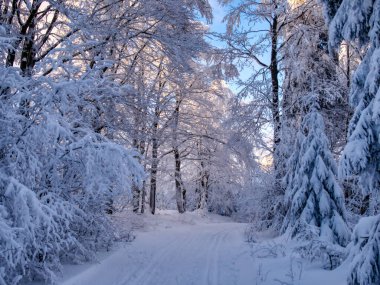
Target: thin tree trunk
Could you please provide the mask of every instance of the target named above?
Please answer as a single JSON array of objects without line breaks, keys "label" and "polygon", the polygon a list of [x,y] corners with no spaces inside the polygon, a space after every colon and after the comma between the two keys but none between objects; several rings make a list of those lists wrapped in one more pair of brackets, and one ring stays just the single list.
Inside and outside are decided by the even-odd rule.
[{"label": "thin tree trunk", "polygon": [[200,162],[200,168],[198,182],[198,186],[196,190],[198,197],[197,209],[205,209],[207,206],[208,199],[209,177],[209,173],[206,166],[206,158],[204,152],[202,148],[202,143],[203,142],[199,141],[198,146],[198,155]]},{"label": "thin tree trunk", "polygon": [[156,202],[156,196],[157,180],[158,158],[158,137],[157,139],[158,130],[159,110],[158,106],[156,106],[155,111],[155,118],[152,129],[152,163],[150,173],[150,209],[152,214],[155,214]]},{"label": "thin tree trunk", "polygon": [[175,171],[174,175],[175,179],[176,195],[177,208],[180,214],[186,212],[186,191],[183,185],[181,174],[181,165],[180,152],[179,152],[177,135],[179,120],[180,107],[181,101],[180,96],[176,93],[176,102],[175,111],[173,117],[173,148],[175,164]]},{"label": "thin tree trunk", "polygon": [[150,188],[150,209],[152,214],[155,214],[156,202],[156,197],[157,177],[157,169],[158,165],[157,160],[157,146],[156,139],[153,139],[152,150],[152,164],[151,169]]},{"label": "thin tree trunk", "polygon": [[[143,213],[144,213],[145,209],[145,202],[146,192],[145,185],[146,187],[146,182],[144,179],[142,186],[142,188],[140,192],[140,198],[142,199],[139,199],[140,207],[140,212]],[[143,156],[147,150],[145,149],[146,147],[145,136],[145,126],[144,126],[141,131],[141,132],[143,139],[140,140],[140,144],[139,148],[141,156],[142,158]],[[144,162],[144,173],[146,170],[146,162]]]},{"label": "thin tree trunk", "polygon": [[133,183],[132,186],[132,200],[133,212],[135,213],[139,213],[140,211],[140,193],[141,191],[137,184]]},{"label": "thin tree trunk", "polygon": [[[16,51],[24,39],[24,43],[23,50],[21,54],[21,61],[20,66],[24,76],[25,75],[28,76],[28,74],[24,74],[27,70],[27,68],[34,66],[35,60],[34,32],[35,23],[41,3],[40,1],[33,1],[29,16],[25,23],[21,26],[20,33],[17,39],[13,44],[13,48],[8,50],[8,53],[6,61],[6,66],[8,67],[13,66],[16,58]],[[10,26],[12,22],[17,10],[17,0],[12,0],[12,11],[10,16],[8,19],[8,23]]]},{"label": "thin tree trunk", "polygon": [[[146,130],[146,112],[143,106],[141,95],[134,98],[134,104],[136,107],[134,110],[134,122],[135,128],[133,132],[133,147],[138,150],[142,158],[146,151],[146,136],[145,138]],[[134,184],[132,185],[133,197],[132,203],[133,205],[133,211],[136,213],[143,213],[145,205],[144,206],[145,200],[145,181],[143,181],[143,186],[141,188]],[[146,169],[146,165],[144,162],[144,172]],[[139,162],[142,163],[142,159],[139,159]]]},{"label": "thin tree trunk", "polygon": [[33,20],[30,25],[29,27],[27,36],[25,38],[21,55],[21,59],[20,68],[23,76],[27,76],[28,77],[32,76],[32,71],[34,67],[35,63],[35,56],[36,54],[34,41],[35,33],[35,21]]},{"label": "thin tree trunk", "polygon": [[177,206],[179,213],[184,213],[186,210],[186,191],[183,185],[181,174],[181,163],[179,151],[178,152],[178,147],[174,147],[175,167],[175,178],[176,194]]},{"label": "thin tree trunk", "polygon": [[350,73],[351,73],[350,66],[350,48],[349,43],[346,43],[346,70],[347,84],[347,88],[349,89],[351,84]]},{"label": "thin tree trunk", "polygon": [[[132,186],[132,198],[133,212],[138,213],[142,213],[144,212],[145,192],[145,182],[144,180],[143,185],[141,189],[137,184],[133,183]],[[134,139],[133,146],[138,150],[142,157],[143,154],[144,156],[145,150],[145,140],[141,140],[138,144],[137,139]],[[140,158],[139,160],[140,164],[142,162]],[[145,165],[144,167],[144,172],[145,170]]]},{"label": "thin tree trunk", "polygon": [[146,193],[145,184],[146,184],[144,180],[143,185],[141,192],[141,213],[143,214],[145,211],[145,205]]},{"label": "thin tree trunk", "polygon": [[281,123],[280,119],[279,96],[279,79],[278,58],[278,21],[277,16],[274,16],[273,21],[271,27],[271,58],[270,69],[272,88],[272,104],[271,109],[273,121],[273,163],[275,174],[276,183],[276,187],[280,188],[280,183],[281,175],[279,171],[279,161],[276,150],[280,143],[281,139]]},{"label": "thin tree trunk", "polygon": [[207,208],[209,184],[209,173],[207,169],[206,170],[205,161],[203,160],[201,160],[201,168],[200,187],[200,195],[198,208],[203,209]]}]

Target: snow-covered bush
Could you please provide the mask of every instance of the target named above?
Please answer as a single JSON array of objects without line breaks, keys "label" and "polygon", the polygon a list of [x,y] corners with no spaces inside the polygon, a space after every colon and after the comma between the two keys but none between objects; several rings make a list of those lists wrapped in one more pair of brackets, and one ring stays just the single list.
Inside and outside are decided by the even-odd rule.
[{"label": "snow-covered bush", "polygon": [[262,258],[272,258],[285,257],[286,255],[286,248],[284,244],[275,241],[271,241],[269,242],[265,242],[252,245],[253,251],[252,250],[252,255],[253,257]]},{"label": "snow-covered bush", "polygon": [[237,195],[236,191],[223,187],[219,187],[221,188],[211,188],[208,197],[208,210],[211,212],[221,215],[226,216],[230,216],[237,211],[236,206]]},{"label": "snow-covered bush", "polygon": [[325,269],[333,270],[337,267],[342,263],[346,256],[346,252],[345,248],[339,246],[335,244],[335,245],[325,241],[317,239],[314,239],[309,242],[302,242],[299,246],[295,247],[294,251],[299,254],[302,258],[306,258],[312,262],[320,262]]},{"label": "snow-covered bush", "polygon": [[245,241],[252,243],[257,242],[257,238],[256,227],[255,229],[254,224],[250,223],[251,224],[248,224],[244,231],[244,235]]},{"label": "snow-covered bush", "polygon": [[0,284],[4,285],[9,284],[16,284],[22,279],[37,277],[50,281],[54,280],[56,273],[60,270],[61,264],[60,255],[67,250],[74,248],[79,249],[82,247],[69,227],[74,217],[70,211],[71,207],[68,202],[63,201],[58,197],[51,193],[41,199],[32,191],[12,177],[8,177],[0,173],[0,224],[1,228],[0,233]]},{"label": "snow-covered bush", "polygon": [[275,186],[275,181],[272,171],[257,170],[252,177],[251,186],[239,200],[239,211],[246,216],[247,220],[252,223],[252,227],[259,231],[264,231],[269,229],[278,232],[280,229],[284,216],[283,199],[283,195],[279,195]]},{"label": "snow-covered bush", "polygon": [[83,91],[95,86],[84,82],[85,86],[78,85],[73,82],[57,82],[44,78],[24,78],[19,75],[17,69],[3,68],[0,73],[0,84],[2,95],[0,99],[0,185],[0,240],[1,246],[0,259],[0,280],[5,284],[17,284],[22,279],[41,279],[53,281],[63,262],[75,262],[91,258],[94,250],[109,245],[114,240],[114,230],[108,214],[112,208],[113,201],[130,194],[132,181],[139,184],[143,176],[143,171],[135,157],[135,153],[109,140],[100,134],[94,132],[90,125],[83,119],[81,125],[76,124],[81,115],[77,104],[84,104]]}]

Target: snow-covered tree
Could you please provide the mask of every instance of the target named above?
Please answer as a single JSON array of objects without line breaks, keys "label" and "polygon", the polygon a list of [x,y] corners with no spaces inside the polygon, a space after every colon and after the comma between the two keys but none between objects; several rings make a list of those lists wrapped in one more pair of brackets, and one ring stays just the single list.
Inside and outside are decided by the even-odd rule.
[{"label": "snow-covered tree", "polygon": [[[111,220],[107,214],[110,200],[116,200],[130,193],[132,181],[140,184],[143,173],[132,152],[95,133],[80,117],[75,105],[66,102],[83,102],[78,95],[87,88],[93,89],[94,85],[84,81],[77,85],[73,82],[55,82],[45,78],[31,78],[19,76],[18,69],[3,68],[0,84],[11,96],[2,96],[0,103],[2,123],[0,127],[0,148],[1,152],[0,169],[2,183],[0,187],[0,205],[5,222],[16,235],[14,243],[10,234],[10,240],[2,240],[7,246],[7,251],[16,254],[15,264],[6,256],[4,263],[7,267],[5,275],[11,278],[42,278],[48,280],[53,280],[62,262],[69,260],[73,262],[90,258],[96,249],[111,244],[114,238]],[[15,248],[15,241],[19,247]]]},{"label": "snow-covered tree", "polygon": [[346,224],[346,217],[343,193],[336,179],[337,169],[335,162],[330,150],[329,142],[325,134],[323,119],[318,110],[319,106],[316,102],[313,102],[306,114],[302,122],[300,132],[297,138],[297,149],[290,160],[290,168],[287,176],[288,182],[285,198],[289,206],[288,211],[284,220],[282,231],[290,231],[293,236],[300,236],[304,235],[313,237],[328,242],[345,246],[349,240],[349,230]]},{"label": "snow-covered tree", "polygon": [[[13,1],[2,3],[1,16],[1,39],[0,116],[2,123],[0,127],[0,162],[1,184],[0,199],[2,234],[1,244],[7,249],[1,253],[0,279],[6,283],[18,283],[19,279],[38,278],[53,280],[62,262],[83,260],[92,256],[94,250],[108,245],[115,239],[109,214],[122,197],[129,196],[133,184],[140,185],[144,173],[136,160],[138,154],[125,148],[120,139],[121,128],[119,111],[128,103],[125,99],[133,89],[121,75],[123,70],[115,66],[129,67],[128,62],[114,51],[127,45],[134,55],[136,42],[149,41],[151,47],[158,43],[167,48],[159,50],[160,56],[166,50],[171,57],[166,62],[179,64],[184,71],[190,58],[195,57],[202,47],[202,33],[192,33],[191,44],[189,35],[181,39],[183,44],[173,44],[172,39],[187,29],[203,31],[203,26],[197,23],[187,26],[199,3],[191,1],[177,5],[168,2],[146,1],[147,7],[128,6],[131,2],[107,1],[84,1],[78,6],[66,1]],[[172,13],[159,14],[163,5],[172,8]],[[149,61],[154,61],[156,53],[151,52]],[[148,2],[159,5],[152,10]],[[98,8],[105,5],[111,9]],[[184,16],[176,18],[180,12]],[[143,25],[148,18],[150,23]]]},{"label": "snow-covered tree", "polygon": [[[359,182],[364,193],[370,196],[371,205],[369,206],[368,214],[374,214],[378,213],[380,177],[380,173],[378,165],[380,159],[379,152],[380,147],[379,138],[380,119],[379,104],[380,100],[379,96],[380,66],[380,40],[378,35],[379,31],[378,23],[379,19],[378,11],[380,2],[376,1],[372,3],[353,1],[343,1],[335,16],[332,20],[330,26],[330,43],[333,47],[337,47],[343,39],[354,41],[358,41],[367,51],[363,60],[353,76],[350,98],[350,102],[355,109],[355,112],[349,126],[348,142],[344,150],[341,162],[341,173],[342,177],[353,175],[359,175]],[[360,15],[360,17],[352,17],[353,14]]]},{"label": "snow-covered tree", "polygon": [[373,285],[380,283],[380,266],[379,262],[380,258],[380,216],[372,216],[368,217],[362,218],[356,226],[353,232],[352,243],[350,246],[350,251],[348,259],[351,263],[350,274],[348,280],[348,284]]},{"label": "snow-covered tree", "polygon": [[[379,132],[380,126],[380,94],[379,90],[380,82],[380,0],[371,1],[349,0],[337,1],[323,0],[326,6],[327,15],[330,16],[330,47],[335,50],[343,40],[355,42],[365,51],[365,55],[353,77],[350,95],[350,103],[356,109],[349,125],[348,141],[340,161],[340,173],[342,178],[353,176],[359,176],[359,184],[368,201],[367,214],[379,213],[380,172],[379,168],[380,154]],[[355,256],[348,281],[349,284],[378,284],[380,280],[380,265],[379,252],[380,234],[379,227],[380,215],[371,218],[371,223],[363,221],[359,223],[359,228],[365,227],[368,234],[363,241],[359,239],[360,232],[357,227],[354,234],[354,243],[352,250]]]},{"label": "snow-covered tree", "polygon": [[283,51],[284,57],[284,66],[285,72],[283,88],[284,97],[283,104],[284,118],[289,127],[297,130],[301,122],[303,112],[302,108],[305,98],[305,93],[311,92],[313,82],[313,92],[317,93],[318,97],[321,115],[324,117],[326,133],[332,145],[334,153],[339,152],[345,142],[346,130],[346,123],[350,114],[350,109],[348,105],[346,77],[339,65],[339,62],[335,61],[329,56],[328,49],[328,28],[325,22],[322,11],[322,5],[316,0],[310,0],[308,1],[294,1],[289,9],[289,13],[294,15],[295,20],[288,24],[286,28]]},{"label": "snow-covered tree", "polygon": [[243,0],[239,1],[221,0],[224,5],[231,4],[225,19],[227,26],[226,33],[219,37],[226,42],[227,47],[224,52],[224,60],[233,64],[246,72],[250,70],[248,79],[238,82],[241,88],[240,95],[245,99],[245,103],[240,106],[243,110],[250,107],[252,115],[247,119],[250,129],[246,130],[251,132],[251,136],[256,138],[257,147],[273,153],[273,165],[276,182],[273,188],[277,193],[281,191],[280,186],[279,163],[276,150],[281,140],[280,134],[281,130],[281,108],[280,104],[282,92],[281,87],[281,50],[283,46],[282,38],[285,28],[292,20],[286,12],[287,0],[255,1]]}]

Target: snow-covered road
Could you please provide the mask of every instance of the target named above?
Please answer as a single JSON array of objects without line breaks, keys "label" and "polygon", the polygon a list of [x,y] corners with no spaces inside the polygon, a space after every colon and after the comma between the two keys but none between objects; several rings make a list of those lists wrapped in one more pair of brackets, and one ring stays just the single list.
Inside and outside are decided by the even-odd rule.
[{"label": "snow-covered road", "polygon": [[251,284],[255,277],[254,270],[248,265],[253,263],[250,256],[249,246],[244,241],[243,236],[244,224],[220,221],[216,223],[163,225],[164,228],[157,228],[152,231],[138,233],[136,240],[120,249],[98,263],[91,266],[82,272],[60,284],[65,285],[161,285],[181,284],[188,285],[193,284],[200,285],[205,284],[216,285]]},{"label": "snow-covered road", "polygon": [[[263,237],[262,242],[249,245],[245,242],[243,233],[247,225],[234,222],[230,219],[210,214],[194,213],[179,214],[174,211],[162,211],[153,216],[148,214],[140,216],[136,224],[144,226],[136,230],[136,239],[130,243],[124,243],[110,253],[99,254],[99,262],[90,264],[71,266],[65,266],[64,275],[60,285],[210,285],[274,285],[278,284],[311,285],[329,284],[340,285],[346,285],[347,265],[335,271],[322,270],[321,266],[296,257],[293,252],[291,243],[282,237],[273,239]],[[123,225],[131,221],[130,217],[123,217]]]}]

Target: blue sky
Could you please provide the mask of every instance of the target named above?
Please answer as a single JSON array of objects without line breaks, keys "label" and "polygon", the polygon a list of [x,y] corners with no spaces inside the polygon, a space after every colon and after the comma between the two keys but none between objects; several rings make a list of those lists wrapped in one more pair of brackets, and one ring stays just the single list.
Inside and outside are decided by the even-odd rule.
[{"label": "blue sky", "polygon": [[[211,6],[213,11],[213,21],[211,25],[209,25],[211,32],[216,32],[221,33],[225,32],[226,28],[225,22],[223,24],[223,19],[230,7],[220,5],[217,0],[208,0]],[[252,70],[245,68],[240,71],[240,76],[238,77],[242,80],[247,80],[250,76]],[[229,86],[233,92],[237,93],[239,90],[238,86],[233,82],[227,82]],[[218,41],[214,39],[209,39],[213,45],[219,47],[223,47],[223,43]],[[269,63],[269,52],[263,55],[263,61]],[[257,23],[261,26],[257,29],[268,29],[265,23]],[[242,19],[242,25],[250,25],[246,19]],[[236,3],[238,1],[232,1],[232,4]]]},{"label": "blue sky", "polygon": [[222,7],[218,2],[218,0],[209,0],[209,2],[212,7],[213,12],[213,16],[214,16],[212,25],[210,27],[212,31],[217,32],[224,32],[225,30],[225,25],[226,24],[222,23],[223,18],[226,13],[226,11],[225,7]]},{"label": "blue sky", "polygon": [[[209,2],[212,8],[213,16],[213,21],[211,25],[209,25],[210,29],[211,32],[224,33],[226,29],[226,25],[223,21],[223,19],[227,12],[228,8],[228,7],[220,5],[217,0],[209,0]],[[235,93],[238,93],[239,89],[237,85],[232,82],[226,82],[231,90]],[[214,39],[211,39],[211,43],[215,46],[219,47],[223,47],[223,43],[218,41]],[[246,71],[242,71],[240,77],[243,78],[247,77],[248,73]]]}]

